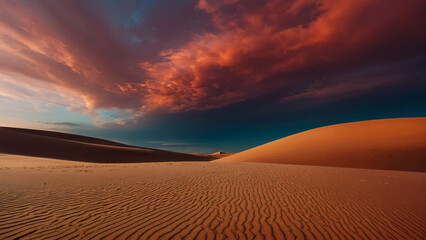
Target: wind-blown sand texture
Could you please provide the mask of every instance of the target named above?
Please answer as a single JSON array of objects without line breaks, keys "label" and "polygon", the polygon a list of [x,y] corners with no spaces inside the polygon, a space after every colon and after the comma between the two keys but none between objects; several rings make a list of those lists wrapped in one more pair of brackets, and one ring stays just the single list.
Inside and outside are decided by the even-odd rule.
[{"label": "wind-blown sand texture", "polygon": [[358,122],[328,126],[307,131],[287,137],[226,157],[216,160],[220,162],[262,162],[326,166],[346,167],[411,171],[426,171],[426,118],[401,118],[399,119],[389,119]]},{"label": "wind-blown sand texture", "polygon": [[113,164],[95,164],[6,155],[0,155],[0,239],[216,239],[426,239],[426,173],[276,164],[250,163],[211,163],[192,162]]},{"label": "wind-blown sand texture", "polygon": [[14,154],[27,156],[44,157],[67,160],[101,163],[121,163],[144,162],[179,161],[205,161],[213,159],[213,157],[179,153],[167,151],[133,146],[95,138],[64,133],[37,130],[13,128],[0,127],[0,153]]}]

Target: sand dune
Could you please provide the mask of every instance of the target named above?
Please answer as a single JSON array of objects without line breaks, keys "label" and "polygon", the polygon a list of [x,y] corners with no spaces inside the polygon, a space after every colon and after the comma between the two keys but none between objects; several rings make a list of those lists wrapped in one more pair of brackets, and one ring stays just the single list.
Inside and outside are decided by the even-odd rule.
[{"label": "sand dune", "polygon": [[94,164],[25,157],[16,162],[17,156],[0,155],[0,193],[0,239],[295,239],[426,239],[426,193],[424,189],[426,182],[426,173],[274,164],[252,163],[199,163],[192,162],[125,164]]},{"label": "sand dune", "polygon": [[[183,154],[131,146],[94,138],[51,132],[20,129],[0,128],[0,239],[426,239],[426,211],[426,172],[415,172],[312,166],[307,165],[325,165],[364,168],[382,168],[402,170],[424,171],[425,149],[425,118],[370,121],[338,125],[316,129],[295,135],[237,154],[225,157],[213,162],[166,162],[132,163],[128,162],[148,161],[207,160],[208,156]],[[226,161],[259,161],[306,164],[302,165],[238,162],[219,162]],[[51,158],[69,159],[75,161],[59,160]],[[47,158],[29,156],[43,156]]]},{"label": "sand dune", "polygon": [[104,163],[120,163],[143,162],[174,161],[206,161],[214,158],[207,156],[200,156],[166,151],[154,149],[137,147],[101,139],[94,138],[70,134],[47,131],[1,127],[0,130],[0,153],[15,154],[29,156],[44,157],[67,160]]},{"label": "sand dune", "polygon": [[220,162],[261,162],[295,164],[323,166],[351,167],[356,168],[379,169],[414,171],[426,172],[426,118],[407,118],[403,119],[392,119],[368,121],[334,125],[315,129],[297,134],[275,141],[260,146],[234,155],[216,160]]}]

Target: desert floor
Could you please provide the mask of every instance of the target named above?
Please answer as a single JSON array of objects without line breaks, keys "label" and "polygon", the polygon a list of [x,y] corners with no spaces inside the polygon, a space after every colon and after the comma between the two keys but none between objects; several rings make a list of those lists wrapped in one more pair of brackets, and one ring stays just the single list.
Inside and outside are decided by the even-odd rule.
[{"label": "desert floor", "polygon": [[291,165],[258,163],[226,163],[204,162],[111,164],[83,163],[7,155],[0,155],[0,239],[183,239],[389,239],[426,239],[426,173]]}]

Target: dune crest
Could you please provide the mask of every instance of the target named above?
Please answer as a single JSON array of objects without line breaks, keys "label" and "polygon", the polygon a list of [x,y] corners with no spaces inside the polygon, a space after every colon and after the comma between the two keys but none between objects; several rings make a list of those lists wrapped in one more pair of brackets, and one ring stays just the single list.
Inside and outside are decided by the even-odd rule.
[{"label": "dune crest", "polygon": [[262,162],[309,165],[343,167],[411,171],[417,171],[426,172],[426,118],[398,118],[357,122],[334,125],[314,129],[286,137],[215,161],[228,162]]}]

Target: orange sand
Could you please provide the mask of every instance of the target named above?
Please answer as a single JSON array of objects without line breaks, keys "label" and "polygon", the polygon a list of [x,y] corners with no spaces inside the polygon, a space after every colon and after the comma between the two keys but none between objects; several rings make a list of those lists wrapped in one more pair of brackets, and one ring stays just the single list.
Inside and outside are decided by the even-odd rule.
[{"label": "orange sand", "polygon": [[[183,154],[131,146],[95,138],[36,130],[0,128],[0,239],[426,239],[426,163],[426,118],[371,121],[337,125],[320,128],[298,134],[240,153],[222,158],[214,162],[193,162],[221,157],[225,154],[201,155]],[[305,164],[301,165],[260,163],[240,163],[236,161],[248,161]],[[177,161],[181,160],[192,162],[178,162],[128,163],[144,161]],[[352,167],[348,168],[316,166],[307,165],[322,165]],[[356,168],[394,169],[398,171],[363,169]],[[112,162],[125,164],[103,164]]]},{"label": "orange sand", "polygon": [[405,119],[392,119],[358,122],[328,126],[311,130],[280,139],[215,161],[224,162],[261,162],[295,164],[323,166],[331,166],[376,169],[384,169],[426,172],[426,118],[407,118]]},{"label": "orange sand", "polygon": [[217,239],[424,239],[426,235],[426,193],[424,189],[426,182],[426,173],[274,164],[252,163],[204,163],[196,162],[109,164],[93,164],[37,158],[0,155],[0,239]]}]

